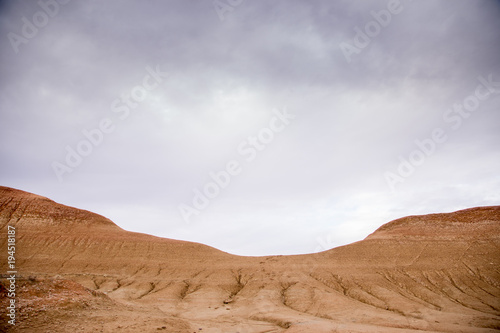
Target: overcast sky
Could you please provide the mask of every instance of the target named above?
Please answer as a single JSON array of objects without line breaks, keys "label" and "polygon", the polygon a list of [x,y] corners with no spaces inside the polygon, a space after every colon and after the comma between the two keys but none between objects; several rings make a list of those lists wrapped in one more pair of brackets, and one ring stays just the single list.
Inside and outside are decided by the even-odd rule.
[{"label": "overcast sky", "polygon": [[165,237],[200,242],[239,255],[299,254],[320,251],[362,239],[386,222],[406,215],[453,211],[470,207],[500,204],[500,2],[487,0],[423,1],[273,1],[255,0],[101,1],[9,0],[0,5],[0,184],[46,196],[58,202],[103,214],[124,229]]}]

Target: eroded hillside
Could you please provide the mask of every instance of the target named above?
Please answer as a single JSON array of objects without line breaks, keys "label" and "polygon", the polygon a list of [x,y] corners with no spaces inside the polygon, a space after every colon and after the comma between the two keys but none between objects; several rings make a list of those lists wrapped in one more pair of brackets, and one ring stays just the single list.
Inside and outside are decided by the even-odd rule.
[{"label": "eroded hillside", "polygon": [[[0,224],[2,231],[1,247],[6,248],[6,229],[8,224],[16,228],[17,241],[16,258],[19,274],[18,300],[21,308],[18,325],[7,328],[22,332],[62,332],[73,331],[130,332],[163,330],[169,332],[402,332],[414,331],[441,332],[492,332],[500,328],[500,207],[479,207],[452,213],[408,217],[387,223],[363,241],[316,254],[292,256],[248,257],[234,256],[204,245],[162,238],[124,231],[109,220],[96,214],[61,205],[43,197],[0,186]],[[1,271],[7,271],[6,263],[2,261]]]}]

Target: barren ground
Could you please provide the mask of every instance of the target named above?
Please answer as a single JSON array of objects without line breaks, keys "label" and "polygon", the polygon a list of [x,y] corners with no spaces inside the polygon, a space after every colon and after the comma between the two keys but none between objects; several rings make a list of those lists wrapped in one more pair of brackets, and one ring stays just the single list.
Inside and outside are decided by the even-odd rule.
[{"label": "barren ground", "polygon": [[[7,253],[7,225],[16,227],[16,265],[18,273],[16,292],[17,310],[16,326],[6,324],[5,309],[8,300],[2,287],[2,328],[5,332],[237,332],[241,333],[266,332],[492,332],[500,330],[500,207],[479,207],[453,213],[408,217],[390,222],[362,241],[316,254],[293,256],[245,257],[231,255],[201,244],[179,241],[124,231],[109,220],[99,215],[58,204],[44,197],[0,186],[0,206],[1,248]],[[0,269],[2,274],[8,271],[6,261],[2,259]],[[1,285],[9,286],[4,277]]]}]

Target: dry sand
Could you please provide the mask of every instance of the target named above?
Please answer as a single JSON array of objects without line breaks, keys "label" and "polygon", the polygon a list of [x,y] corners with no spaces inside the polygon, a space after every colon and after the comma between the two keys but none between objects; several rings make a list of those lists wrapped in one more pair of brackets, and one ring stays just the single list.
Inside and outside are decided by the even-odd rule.
[{"label": "dry sand", "polygon": [[500,207],[473,208],[453,213],[407,217],[387,223],[363,241],[316,254],[293,256],[245,257],[231,255],[205,245],[162,238],[124,231],[108,219],[93,213],[58,204],[44,197],[0,186],[0,218],[2,259],[0,273],[7,272],[7,224],[16,227],[16,266],[19,274],[16,291],[17,309],[16,326],[9,325],[5,316],[7,280],[2,278],[1,330],[16,332],[235,332],[243,333],[266,332],[493,332],[500,329]]}]

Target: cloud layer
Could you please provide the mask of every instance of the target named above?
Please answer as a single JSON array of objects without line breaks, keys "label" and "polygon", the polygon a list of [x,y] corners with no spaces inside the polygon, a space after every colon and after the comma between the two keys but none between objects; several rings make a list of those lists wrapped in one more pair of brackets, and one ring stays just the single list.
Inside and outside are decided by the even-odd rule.
[{"label": "cloud layer", "polygon": [[[386,221],[406,215],[446,211],[500,203],[500,135],[498,129],[500,121],[500,7],[496,1],[422,1],[217,1],[142,1],[69,1],[43,0],[39,2],[4,1],[0,10],[0,162],[0,183],[47,196],[59,202],[104,214],[125,229],[208,244],[232,253],[247,255],[306,253],[361,240]],[[234,160],[241,171],[218,183],[210,173],[219,174]],[[291,114],[289,124],[273,120],[278,112]],[[193,208],[183,215],[179,205]],[[432,137],[438,128],[440,141]]]}]

